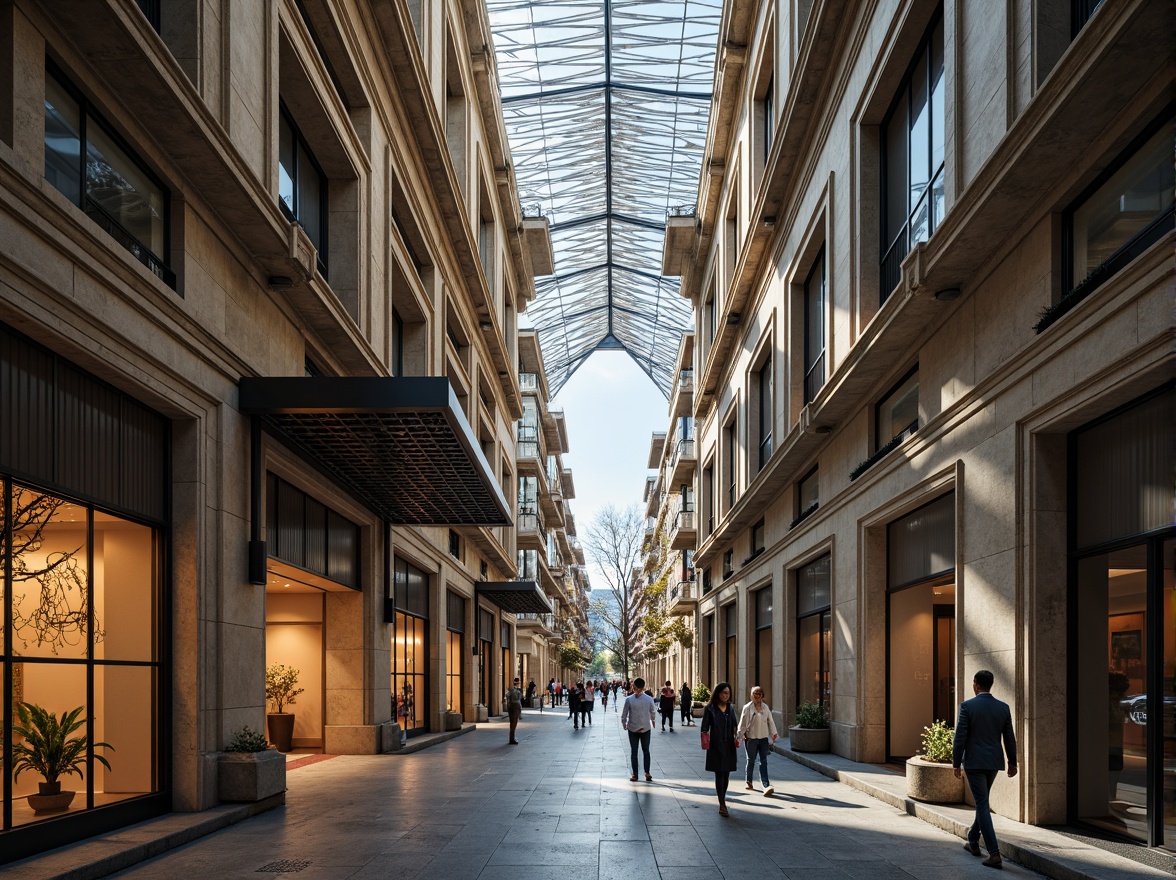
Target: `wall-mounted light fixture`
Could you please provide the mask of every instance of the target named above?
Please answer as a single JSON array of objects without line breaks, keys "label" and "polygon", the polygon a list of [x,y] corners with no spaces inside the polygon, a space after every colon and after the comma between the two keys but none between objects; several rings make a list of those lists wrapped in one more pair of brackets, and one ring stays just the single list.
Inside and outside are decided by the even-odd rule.
[{"label": "wall-mounted light fixture", "polygon": [[268,277],[267,282],[269,287],[276,290],[289,289],[294,286],[293,280],[288,276],[275,275]]},{"label": "wall-mounted light fixture", "polygon": [[936,291],[934,295],[935,299],[939,301],[951,301],[957,299],[961,293],[961,289],[958,287],[950,287]]},{"label": "wall-mounted light fixture", "polygon": [[483,331],[488,331],[493,329],[493,325],[491,321],[487,320],[482,320],[479,324],[480,329]]}]

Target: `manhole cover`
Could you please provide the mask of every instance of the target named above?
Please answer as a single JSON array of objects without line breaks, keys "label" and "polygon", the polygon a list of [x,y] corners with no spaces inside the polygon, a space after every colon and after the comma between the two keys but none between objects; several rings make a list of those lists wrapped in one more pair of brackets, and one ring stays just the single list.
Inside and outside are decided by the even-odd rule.
[{"label": "manhole cover", "polygon": [[257,873],[270,873],[279,874],[300,872],[312,863],[308,860],[286,859],[269,863],[257,869]]}]

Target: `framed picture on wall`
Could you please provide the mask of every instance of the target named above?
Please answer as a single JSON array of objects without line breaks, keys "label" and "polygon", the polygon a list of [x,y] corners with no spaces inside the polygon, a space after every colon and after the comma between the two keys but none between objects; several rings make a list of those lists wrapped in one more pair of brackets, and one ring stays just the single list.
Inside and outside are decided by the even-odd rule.
[{"label": "framed picture on wall", "polygon": [[1126,673],[1130,679],[1142,678],[1142,630],[1136,629],[1119,631],[1110,633],[1110,644],[1111,662],[1114,669]]}]

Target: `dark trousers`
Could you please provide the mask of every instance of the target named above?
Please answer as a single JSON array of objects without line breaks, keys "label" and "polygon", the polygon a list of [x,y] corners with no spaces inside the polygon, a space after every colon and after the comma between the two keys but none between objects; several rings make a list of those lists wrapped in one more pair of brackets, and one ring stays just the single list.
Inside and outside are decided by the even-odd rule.
[{"label": "dark trousers", "polygon": [[592,712],[594,705],[594,701],[582,701],[580,709],[580,722],[582,726],[591,723]]},{"label": "dark trousers", "polygon": [[691,708],[691,704],[686,702],[681,702],[681,722],[684,724],[692,724]]},{"label": "dark trousers", "polygon": [[715,771],[715,786],[718,799],[721,804],[725,802],[725,797],[728,789],[730,773],[727,771]]},{"label": "dark trousers", "polygon": [[649,775],[651,769],[650,744],[652,731],[647,730],[642,732],[628,731],[629,740],[631,749],[631,759],[632,773],[635,777],[638,772],[638,744],[643,752],[644,772]]},{"label": "dark trousers", "polygon": [[522,705],[519,703],[508,703],[508,716],[510,733],[509,738],[510,742],[514,742],[516,738],[516,729],[521,715]]},{"label": "dark trousers", "polygon": [[745,745],[747,758],[746,771],[746,783],[752,784],[754,766],[758,756],[760,767],[760,773],[762,784],[766,788],[770,785],[767,766],[767,760],[770,749],[770,738],[759,738],[745,740]]},{"label": "dark trousers", "polygon": [[985,847],[990,856],[999,855],[999,850],[991,815],[989,803],[990,790],[999,772],[998,770],[965,770],[967,780],[975,802],[976,816],[973,824],[968,831],[968,842],[977,844],[983,835]]}]

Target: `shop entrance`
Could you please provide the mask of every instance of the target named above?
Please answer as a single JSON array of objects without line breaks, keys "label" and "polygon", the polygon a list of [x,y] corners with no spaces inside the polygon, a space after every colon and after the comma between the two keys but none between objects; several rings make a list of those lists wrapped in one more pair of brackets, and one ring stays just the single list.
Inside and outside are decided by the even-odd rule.
[{"label": "shop entrance", "polygon": [[[281,664],[298,670],[298,687],[304,689],[285,710],[295,716],[292,744],[295,750],[321,750],[323,746],[325,663],[324,637],[325,591],[296,577],[290,567],[272,561],[268,571],[266,593],[266,669]],[[267,712],[274,711],[274,705],[267,705]]]}]

